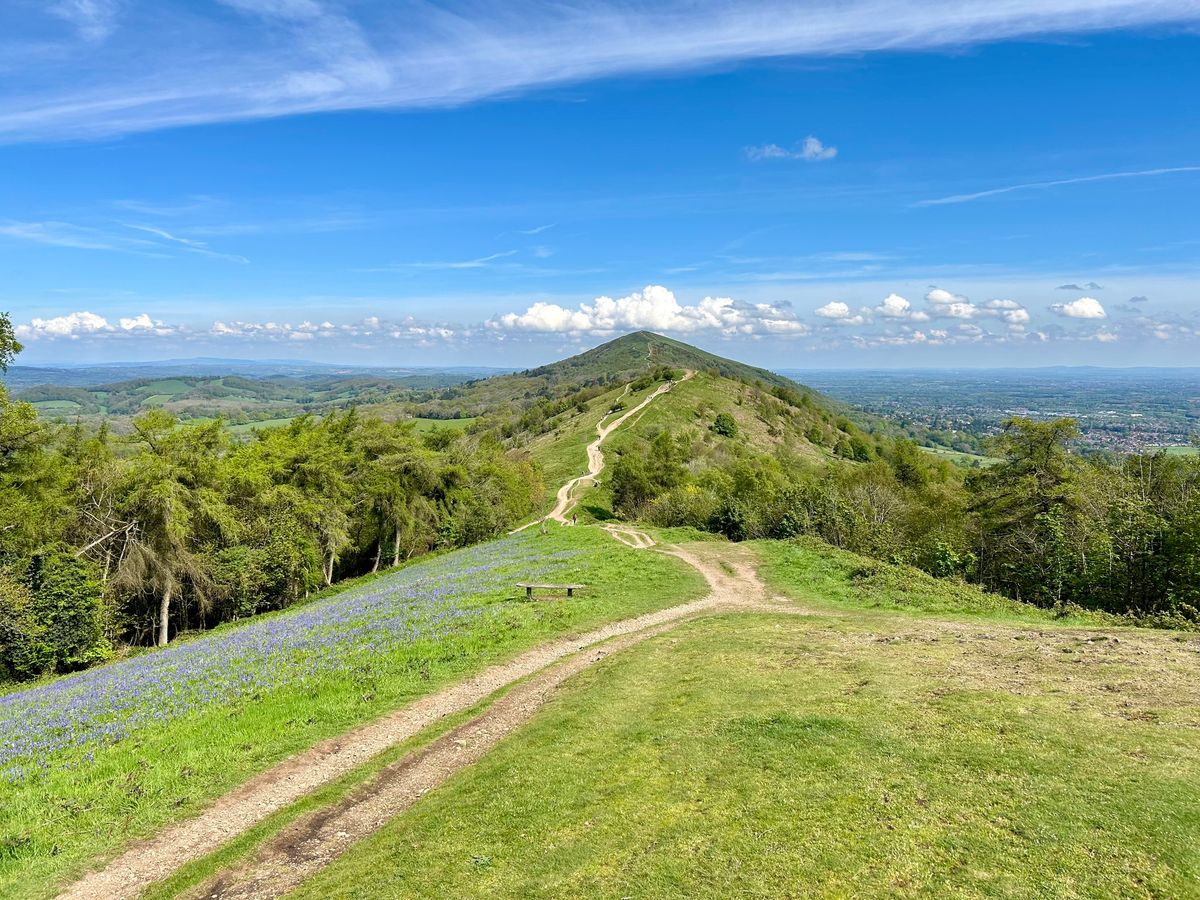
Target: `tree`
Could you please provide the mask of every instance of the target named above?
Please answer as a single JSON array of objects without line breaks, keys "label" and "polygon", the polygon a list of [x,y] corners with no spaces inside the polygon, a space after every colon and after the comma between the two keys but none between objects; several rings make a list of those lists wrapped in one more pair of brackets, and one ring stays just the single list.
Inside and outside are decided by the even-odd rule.
[{"label": "tree", "polygon": [[207,561],[200,549],[207,541],[233,529],[233,517],[217,479],[221,452],[229,437],[220,421],[179,428],[173,416],[158,410],[134,419],[134,440],[141,450],[124,472],[125,478],[119,492],[125,527],[112,537],[122,541],[116,580],[119,586],[136,593],[147,590],[158,598],[157,645],[168,643],[172,602],[189,586],[203,602],[210,577]]},{"label": "tree", "polygon": [[1019,599],[1045,604],[1063,602],[1073,570],[1086,563],[1087,550],[1081,512],[1082,505],[1080,463],[1068,450],[1068,443],[1080,434],[1073,418],[1042,422],[1018,417],[1007,420],[993,450],[1005,461],[970,477],[968,484],[975,498],[971,506],[979,521],[978,553],[983,580],[987,585]]},{"label": "tree", "polygon": [[15,356],[23,350],[22,344],[18,342],[8,313],[0,313],[0,373],[5,373]]}]

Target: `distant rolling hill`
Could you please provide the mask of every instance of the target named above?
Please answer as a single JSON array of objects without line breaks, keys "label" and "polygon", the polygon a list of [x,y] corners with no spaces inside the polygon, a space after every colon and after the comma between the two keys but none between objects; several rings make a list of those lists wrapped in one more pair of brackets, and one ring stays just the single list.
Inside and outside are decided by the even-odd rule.
[{"label": "distant rolling hill", "polygon": [[[470,409],[475,402],[491,408],[491,429],[514,449],[525,449],[542,465],[548,485],[558,484],[585,470],[587,445],[596,437],[596,427],[613,409],[632,408],[661,385],[662,368],[695,371],[693,379],[679,383],[614,433],[606,443],[611,462],[624,453],[645,452],[651,440],[664,431],[690,444],[693,471],[732,459],[784,454],[813,459],[828,456],[833,446],[859,431],[840,404],[777,373],[721,357],[667,337],[644,331],[626,335],[562,361],[509,375],[499,376],[454,389],[458,402]],[[715,427],[719,416],[729,417],[735,426],[733,435],[721,434]]]}]

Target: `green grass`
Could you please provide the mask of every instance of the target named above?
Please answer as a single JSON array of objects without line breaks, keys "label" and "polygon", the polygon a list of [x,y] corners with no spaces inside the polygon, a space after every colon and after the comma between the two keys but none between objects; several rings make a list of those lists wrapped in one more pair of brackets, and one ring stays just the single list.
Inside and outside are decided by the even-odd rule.
[{"label": "green grass", "polygon": [[474,416],[454,419],[434,419],[414,417],[402,421],[413,424],[417,433],[422,433],[437,429],[442,429],[458,431],[464,430],[477,420]]},{"label": "green grass", "polygon": [[1200,447],[1192,446],[1171,446],[1162,448],[1168,456],[1191,456],[1200,455]]},{"label": "green grass", "polygon": [[56,770],[18,786],[0,783],[0,897],[47,897],[62,880],[82,871],[89,863],[174,820],[194,814],[211,800],[285,757],[549,639],[701,596],[705,586],[697,574],[673,559],[626,549],[598,530],[553,528],[544,536],[533,532],[506,540],[543,542],[547,553],[565,549],[579,550],[572,579],[590,586],[572,602],[511,603],[516,591],[499,589],[470,601],[495,611],[435,642],[424,642],[373,662],[368,672],[356,666],[221,708],[208,708],[97,752],[94,763]]},{"label": "green grass", "polygon": [[[669,394],[652,404],[611,438],[612,448],[619,451],[633,444],[636,434],[645,437],[664,430],[676,436],[688,435],[692,441],[694,458],[723,458],[732,448],[750,447],[766,452],[782,444],[814,458],[821,453],[805,438],[805,431],[813,421],[812,413],[794,409],[754,387],[705,372],[699,372],[691,379],[678,383]],[[717,415],[722,412],[732,416],[739,428],[735,438],[725,438],[713,432],[711,426]]]},{"label": "green grass", "polygon": [[1061,623],[1083,625],[1116,625],[1129,623],[1119,618],[1101,613],[1076,610],[1066,615],[984,591],[976,586],[948,579],[938,579],[914,567],[894,565],[836,549],[815,538],[800,538],[790,541],[761,540],[749,543],[762,559],[761,574],[772,589],[795,599],[849,608],[890,610],[908,613],[980,617],[1029,623]]},{"label": "green grass", "polygon": [[608,659],[573,679],[531,724],[337,861],[297,892],[299,897],[537,897],[1022,896],[1200,896],[1200,701],[1194,652],[1159,633],[1088,644],[1089,631],[962,627],[871,610],[825,616],[729,615],[696,621]]},{"label": "green grass", "polygon": [[191,390],[193,385],[181,379],[163,379],[143,385],[145,389],[153,390],[156,395],[165,395],[172,396],[185,393]]}]

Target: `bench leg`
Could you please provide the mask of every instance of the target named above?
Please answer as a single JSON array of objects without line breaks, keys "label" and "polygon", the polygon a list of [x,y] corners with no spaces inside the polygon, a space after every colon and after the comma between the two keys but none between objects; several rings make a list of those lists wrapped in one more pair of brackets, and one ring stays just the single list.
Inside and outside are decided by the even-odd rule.
[{"label": "bench leg", "polygon": [[573,588],[567,588],[567,597],[569,598],[573,597]]},{"label": "bench leg", "polygon": [[527,600],[532,600],[533,596],[533,589],[530,587],[526,587],[526,594]]}]

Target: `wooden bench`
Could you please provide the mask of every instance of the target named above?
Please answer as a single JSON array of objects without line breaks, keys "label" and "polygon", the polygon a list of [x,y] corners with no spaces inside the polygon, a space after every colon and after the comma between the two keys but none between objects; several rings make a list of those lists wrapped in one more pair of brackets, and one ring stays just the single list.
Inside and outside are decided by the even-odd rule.
[{"label": "wooden bench", "polygon": [[585,585],[577,584],[547,584],[525,583],[518,583],[517,587],[525,588],[527,600],[532,600],[534,590],[565,590],[568,598],[573,597],[574,591],[578,589],[582,589]]}]

